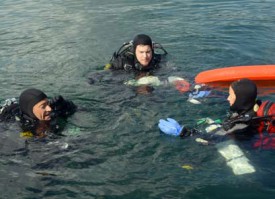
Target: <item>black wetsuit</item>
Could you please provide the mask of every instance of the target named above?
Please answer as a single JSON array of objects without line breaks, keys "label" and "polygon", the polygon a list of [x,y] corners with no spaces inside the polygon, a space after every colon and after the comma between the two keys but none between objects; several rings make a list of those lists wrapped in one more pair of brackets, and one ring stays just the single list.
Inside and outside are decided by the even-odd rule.
[{"label": "black wetsuit", "polygon": [[34,136],[43,137],[47,135],[56,134],[60,134],[62,129],[63,129],[66,122],[67,117],[71,115],[76,111],[76,107],[73,102],[65,100],[61,96],[57,96],[59,97],[49,100],[49,104],[52,109],[51,117],[51,121],[40,121],[37,119],[32,118],[25,114],[21,112],[19,105],[16,101],[2,107],[1,108],[0,118],[0,122],[18,122],[23,132],[30,131]]},{"label": "black wetsuit", "polygon": [[[109,65],[108,70],[106,70],[98,72],[88,74],[88,80],[89,84],[95,84],[99,82],[123,82],[127,80],[129,80],[129,73],[133,74],[133,78],[137,78],[137,79],[144,76],[153,75],[154,72],[161,67],[161,63],[164,57],[164,55],[160,54],[154,54],[152,59],[148,66],[146,67],[142,67],[135,57],[131,51],[127,51],[122,54],[117,55],[115,54],[107,65]],[[126,71],[124,72],[119,72],[121,71]]]},{"label": "black wetsuit", "polygon": [[114,55],[110,62],[111,66],[111,68],[109,69],[116,70],[124,70],[128,72],[139,72],[143,71],[144,72],[148,72],[156,69],[160,67],[159,64],[162,58],[162,55],[153,53],[153,56],[151,61],[148,66],[144,67],[137,61],[133,53],[132,53],[131,50],[127,51],[122,54],[118,55]]},{"label": "black wetsuit", "polygon": [[[181,133],[180,136],[182,138],[195,135],[198,135],[203,138],[207,140],[211,140],[217,142],[223,141],[227,136],[228,135],[235,138],[239,140],[244,140],[249,139],[255,135],[257,133],[258,121],[254,119],[257,113],[252,110],[251,110],[239,114],[235,112],[231,113],[230,116],[221,123],[205,123],[205,126],[200,124],[194,128],[183,128]],[[209,131],[207,132],[206,133],[204,129],[209,126]],[[213,129],[214,130],[210,130],[212,125]]]}]

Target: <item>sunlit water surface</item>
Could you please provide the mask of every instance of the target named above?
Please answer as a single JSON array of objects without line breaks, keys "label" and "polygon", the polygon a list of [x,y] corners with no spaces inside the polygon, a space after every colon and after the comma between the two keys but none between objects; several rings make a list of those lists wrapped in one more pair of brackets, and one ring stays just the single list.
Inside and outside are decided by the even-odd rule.
[{"label": "sunlit water surface", "polygon": [[[136,33],[145,33],[151,35],[154,41],[161,43],[169,53],[167,67],[161,71],[172,71],[177,75],[185,78],[192,82],[196,73],[207,69],[238,65],[275,64],[275,13],[273,0],[226,0],[222,1],[202,0],[169,1],[153,0],[149,1],[103,0],[61,1],[1,0],[0,7],[0,101],[13,97],[18,97],[22,90],[29,87],[40,88],[50,96],[61,94],[75,102],[81,109],[69,120],[63,136],[56,140],[31,142],[27,145],[24,139],[19,136],[20,129],[14,124],[1,126],[0,151],[0,182],[1,198],[144,198],[201,198],[205,199],[236,198],[274,198],[275,190],[274,151],[253,149],[248,141],[238,143],[256,169],[255,174],[236,176],[227,165],[214,146],[202,146],[195,142],[193,138],[181,139],[160,134],[156,124],[160,118],[173,117],[182,124],[191,126],[195,124],[196,120],[204,117],[225,118],[228,105],[225,99],[208,99],[201,105],[195,105],[187,102],[187,94],[180,93],[171,86],[159,86],[149,95],[136,94],[134,89],[117,82],[106,82],[90,85],[87,80],[87,74],[99,72],[115,50],[124,42],[131,40]],[[163,80],[169,76],[169,72],[160,72],[160,76]],[[262,97],[274,101],[275,97],[271,94]],[[183,169],[184,165],[190,166],[194,169]]]}]

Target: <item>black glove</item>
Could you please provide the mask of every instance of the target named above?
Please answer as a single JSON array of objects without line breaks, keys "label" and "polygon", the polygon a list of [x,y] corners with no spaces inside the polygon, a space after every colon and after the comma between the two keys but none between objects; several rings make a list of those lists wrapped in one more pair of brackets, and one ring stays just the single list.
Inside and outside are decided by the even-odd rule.
[{"label": "black glove", "polygon": [[76,106],[72,101],[65,100],[62,96],[59,95],[59,96],[53,98],[49,101],[49,105],[51,106],[54,116],[61,116],[66,117],[74,113],[75,112],[77,107]]},{"label": "black glove", "polygon": [[183,138],[187,137],[192,136],[195,134],[198,134],[200,132],[196,129],[191,128],[193,129],[187,129],[186,127],[183,127],[180,133],[180,137]]}]

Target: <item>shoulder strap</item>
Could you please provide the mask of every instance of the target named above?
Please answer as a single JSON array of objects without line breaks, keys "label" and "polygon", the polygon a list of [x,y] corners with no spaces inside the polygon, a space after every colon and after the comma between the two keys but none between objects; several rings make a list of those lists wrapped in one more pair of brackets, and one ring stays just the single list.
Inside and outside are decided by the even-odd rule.
[{"label": "shoulder strap", "polygon": [[131,52],[131,50],[133,46],[133,45],[132,41],[128,42],[127,42],[122,45],[117,51],[113,53],[113,57],[111,59],[112,61],[115,57],[116,58],[119,56],[123,55],[128,52]]},{"label": "shoulder strap", "polygon": [[160,49],[162,51],[161,55],[167,55],[168,53],[160,43],[157,43],[153,42],[153,47],[154,51]]},{"label": "shoulder strap", "polygon": [[121,69],[130,70],[133,66],[134,62],[133,64],[134,56],[132,50],[133,45],[132,41],[131,41],[123,44],[118,50],[114,52],[112,57],[109,62],[109,64],[106,68],[106,65],[105,68],[109,69],[111,68],[116,70]]},{"label": "shoulder strap", "polygon": [[15,117],[19,115],[20,113],[20,111],[19,104],[15,103],[13,104],[11,104],[7,106],[2,107],[1,110],[0,117],[0,121],[4,122],[8,122],[15,121]]}]

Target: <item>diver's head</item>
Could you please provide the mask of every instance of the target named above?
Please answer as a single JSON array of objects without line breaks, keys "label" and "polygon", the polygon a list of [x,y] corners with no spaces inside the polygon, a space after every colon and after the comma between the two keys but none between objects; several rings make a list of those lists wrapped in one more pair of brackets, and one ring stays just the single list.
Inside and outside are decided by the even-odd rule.
[{"label": "diver's head", "polygon": [[153,44],[151,39],[148,35],[142,34],[136,35],[133,41],[133,48],[136,59],[142,66],[143,67],[145,67],[149,65],[152,59],[154,53],[153,50]]},{"label": "diver's head", "polygon": [[28,89],[22,92],[19,98],[19,105],[22,113],[33,119],[44,120],[49,120],[51,119],[50,114],[52,110],[48,102],[47,95],[41,91],[37,89],[33,88],[29,89]]},{"label": "diver's head", "polygon": [[235,111],[239,113],[245,111],[251,110],[254,106],[256,102],[257,94],[257,88],[256,84],[252,81],[248,79],[241,79],[236,81],[235,81],[230,85],[229,90],[229,95],[227,99],[229,101],[230,105],[230,109],[231,111]]}]

